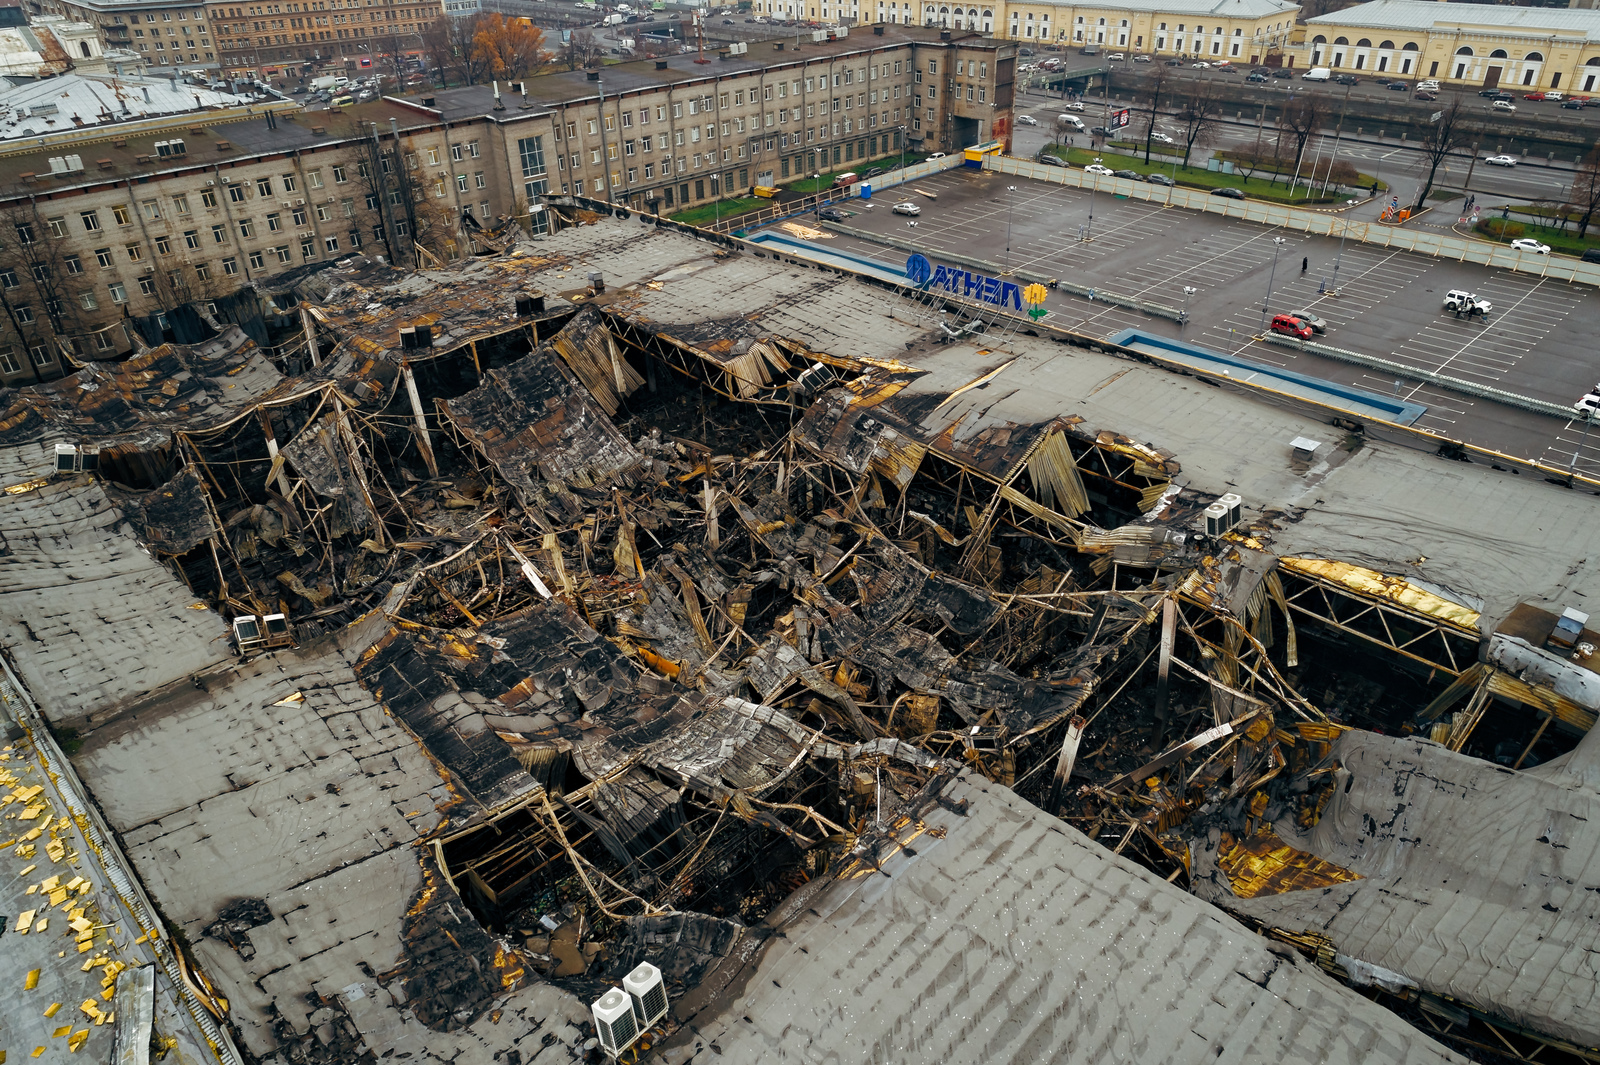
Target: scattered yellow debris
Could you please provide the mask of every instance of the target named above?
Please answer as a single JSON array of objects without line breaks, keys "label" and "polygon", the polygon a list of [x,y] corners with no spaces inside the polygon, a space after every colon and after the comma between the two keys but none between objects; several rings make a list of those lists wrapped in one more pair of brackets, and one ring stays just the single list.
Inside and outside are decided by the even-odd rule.
[{"label": "scattered yellow debris", "polygon": [[30,864],[19,872],[18,876],[25,876],[33,872],[37,869],[37,866]]},{"label": "scattered yellow debris", "polygon": [[39,1046],[34,1049],[30,1057],[36,1058],[41,1057],[47,1048],[43,1046]]},{"label": "scattered yellow debris", "polygon": [[40,814],[46,812],[47,806],[41,803],[32,805],[25,809],[19,817],[20,820],[26,821],[38,818]]},{"label": "scattered yellow debris", "polygon": [[69,1051],[75,1053],[87,1040],[90,1033],[88,1029],[84,1029],[72,1034],[68,1041]]},{"label": "scattered yellow debris", "polygon": [[17,935],[27,934],[30,929],[33,918],[38,910],[28,910],[19,914],[17,920]]},{"label": "scattered yellow debris", "polygon": [[80,876],[76,876],[65,885],[67,889],[75,891],[85,882],[84,878]]},{"label": "scattered yellow debris", "polygon": [[46,917],[38,920],[33,929],[34,933],[40,933],[46,931],[48,928],[48,918]]},{"label": "scattered yellow debris", "polygon": [[98,1005],[93,998],[85,1000],[79,1007],[82,1012],[92,1017],[96,1016],[101,1012]]},{"label": "scattered yellow debris", "polygon": [[60,863],[65,858],[66,852],[66,846],[64,842],[58,839],[52,839],[46,846],[46,854],[52,861]]},{"label": "scattered yellow debris", "polygon": [[43,1016],[47,1018],[53,1017],[60,1009],[63,1003],[55,1002],[45,1010]]},{"label": "scattered yellow debris", "polygon": [[39,827],[35,827],[19,838],[23,841],[28,842],[37,839],[43,834],[43,826]]},{"label": "scattered yellow debris", "polygon": [[68,1035],[71,1031],[71,1026],[68,1025],[57,1028],[52,1034],[52,1038],[60,1038]]},{"label": "scattered yellow debris", "polygon": [[25,979],[25,990],[32,990],[37,988],[42,969],[33,969],[28,972]]}]

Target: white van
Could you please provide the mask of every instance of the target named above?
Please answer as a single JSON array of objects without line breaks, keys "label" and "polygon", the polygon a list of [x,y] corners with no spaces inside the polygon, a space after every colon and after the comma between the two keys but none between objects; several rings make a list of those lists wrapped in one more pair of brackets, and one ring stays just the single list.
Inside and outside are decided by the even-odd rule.
[{"label": "white van", "polygon": [[1058,122],[1064,124],[1073,128],[1079,132],[1084,132],[1086,128],[1084,122],[1076,116],[1071,114],[1062,114],[1058,116]]},{"label": "white van", "polygon": [[1317,82],[1325,82],[1329,80],[1331,76],[1331,72],[1330,68],[1313,68],[1302,75],[1302,80]]}]

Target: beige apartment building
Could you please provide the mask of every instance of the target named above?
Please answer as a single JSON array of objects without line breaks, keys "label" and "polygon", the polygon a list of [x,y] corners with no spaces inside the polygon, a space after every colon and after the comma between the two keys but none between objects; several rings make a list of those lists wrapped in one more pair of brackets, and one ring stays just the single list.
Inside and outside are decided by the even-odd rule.
[{"label": "beige apartment building", "polygon": [[1582,92],[1600,91],[1600,10],[1539,7],[1516,7],[1414,0],[1376,0],[1305,21],[1301,53],[1307,66],[1327,66],[1338,72],[1371,72],[1479,86]]},{"label": "beige apartment building", "polygon": [[36,13],[61,15],[97,26],[107,48],[136,52],[149,68],[201,69],[217,67],[216,48],[203,3],[199,0],[167,0],[163,2],[104,0],[24,0],[27,7]]},{"label": "beige apartment building", "polygon": [[499,98],[483,86],[310,113],[287,101],[92,125],[0,150],[0,237],[8,252],[0,269],[0,380],[13,384],[64,372],[65,358],[113,358],[136,343],[127,323],[136,319],[146,342],[171,330],[173,309],[190,306],[210,315],[225,311],[243,288],[268,294],[277,276],[363,252],[408,265],[470,253],[473,233],[462,218],[488,221],[515,216],[537,231],[543,214],[529,211],[546,196],[581,195],[664,213],[815,172],[862,168],[911,148],[951,150],[1005,135],[1009,130],[1014,45],[910,26],[832,40],[768,43],[767,50],[695,64],[690,56],[544,76],[519,83]]},{"label": "beige apartment building", "polygon": [[1270,52],[1281,52],[1291,40],[1300,6],[1281,0],[1124,0],[1091,4],[1035,2],[965,3],[935,0],[756,0],[755,9],[772,18],[831,21],[845,19],[867,23],[908,24],[973,32],[1029,43],[1095,45],[1144,53],[1203,56],[1251,61]]}]

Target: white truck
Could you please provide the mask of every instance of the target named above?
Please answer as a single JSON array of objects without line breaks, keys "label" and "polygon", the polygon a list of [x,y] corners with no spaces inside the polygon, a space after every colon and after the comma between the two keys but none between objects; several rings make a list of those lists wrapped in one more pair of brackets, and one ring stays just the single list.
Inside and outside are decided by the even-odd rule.
[{"label": "white truck", "polygon": [[311,79],[310,86],[313,91],[334,90],[348,84],[348,78],[342,76],[326,75]]},{"label": "white truck", "polygon": [[1302,80],[1317,82],[1325,82],[1331,79],[1331,68],[1317,67],[1311,69],[1302,75]]}]

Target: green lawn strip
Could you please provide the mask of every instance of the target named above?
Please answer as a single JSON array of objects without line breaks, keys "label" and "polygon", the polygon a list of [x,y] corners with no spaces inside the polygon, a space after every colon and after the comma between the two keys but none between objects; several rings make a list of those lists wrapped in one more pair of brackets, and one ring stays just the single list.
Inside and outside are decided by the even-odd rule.
[{"label": "green lawn strip", "polygon": [[[1177,166],[1174,178],[1182,185],[1208,189],[1227,187],[1240,189],[1253,198],[1289,204],[1320,204],[1341,202],[1344,197],[1298,194],[1291,198],[1285,187],[1257,178],[1245,178],[1239,174],[1227,174],[1198,167]],[[1143,174],[1158,173],[1174,177],[1172,164],[1146,163],[1140,158],[1108,151],[1096,152],[1075,148],[1064,150],[1055,148],[1048,150],[1075,166],[1084,167],[1097,159],[1112,169],[1128,169]]]},{"label": "green lawn strip", "polygon": [[1476,231],[1495,241],[1507,243],[1518,238],[1531,238],[1548,245],[1555,251],[1580,257],[1587,249],[1600,247],[1600,227],[1591,226],[1588,237],[1579,238],[1575,230],[1565,230],[1512,220],[1503,222],[1499,216],[1482,218],[1475,227]]},{"label": "green lawn strip", "polygon": [[722,200],[718,203],[710,203],[687,209],[668,216],[671,220],[685,224],[698,226],[706,223],[728,218],[763,207],[772,205],[773,201],[755,197],[740,197]]}]

